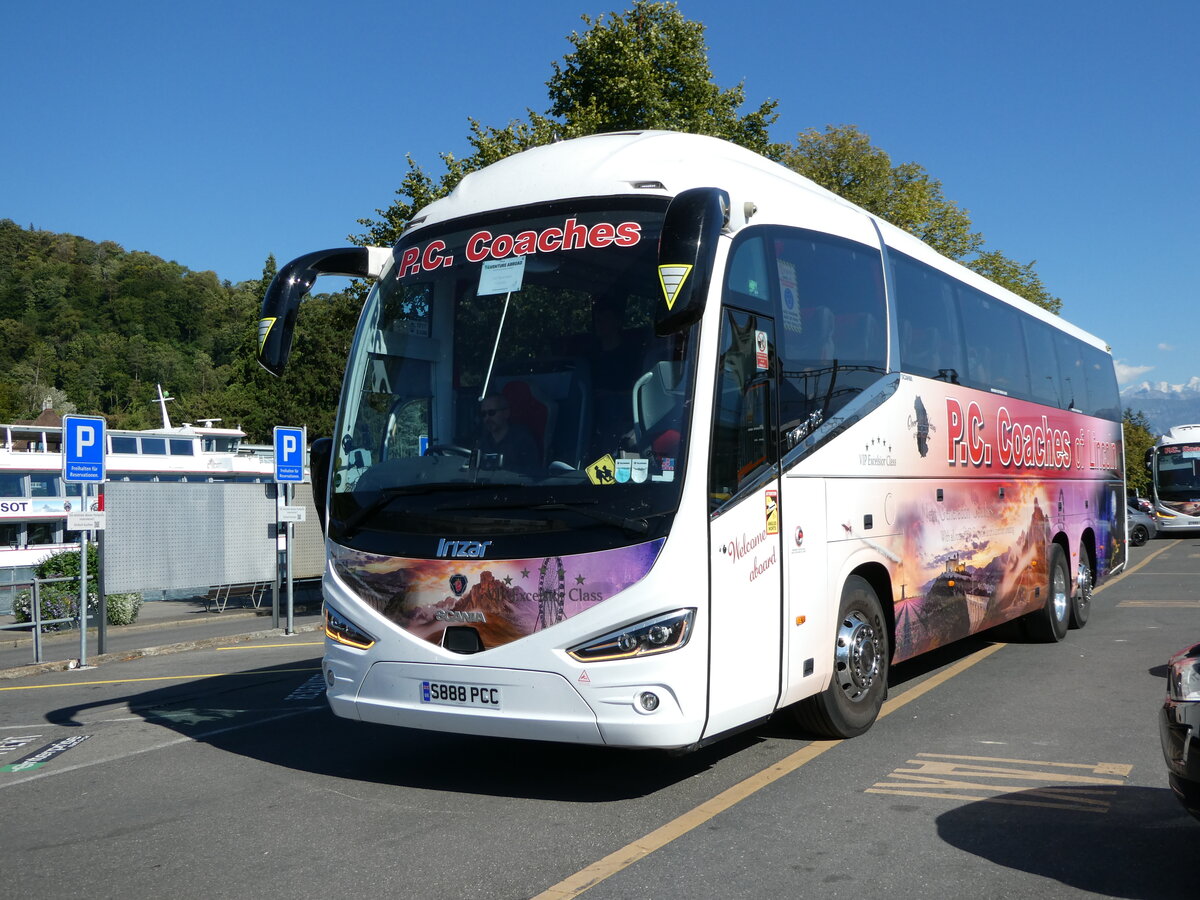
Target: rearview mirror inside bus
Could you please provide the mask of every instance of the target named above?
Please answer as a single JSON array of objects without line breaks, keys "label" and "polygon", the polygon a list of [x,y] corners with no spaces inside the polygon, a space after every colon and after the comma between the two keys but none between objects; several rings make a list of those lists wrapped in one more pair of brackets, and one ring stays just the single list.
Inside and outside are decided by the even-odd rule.
[{"label": "rearview mirror inside bus", "polygon": [[316,251],[296,258],[279,269],[269,286],[263,299],[258,326],[257,359],[262,366],[275,375],[282,374],[290,354],[293,332],[300,303],[312,288],[316,278],[322,275],[336,275],[348,277],[378,277],[390,256],[390,248],[356,247]]},{"label": "rearview mirror inside bus", "polygon": [[672,200],[665,217],[659,245],[658,268],[664,303],[659,306],[654,328],[660,336],[680,331],[700,318],[711,277],[717,240],[723,228],[728,224],[730,200],[726,192],[716,188],[693,188],[680,193]]}]

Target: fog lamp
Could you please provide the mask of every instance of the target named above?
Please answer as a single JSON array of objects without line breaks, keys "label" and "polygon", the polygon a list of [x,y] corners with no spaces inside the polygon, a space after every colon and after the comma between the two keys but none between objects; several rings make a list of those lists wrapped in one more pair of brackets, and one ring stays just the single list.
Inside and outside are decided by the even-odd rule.
[{"label": "fog lamp", "polygon": [[638,701],[641,708],[647,712],[653,712],[658,708],[660,701],[658,697],[654,692],[646,691],[639,694]]}]

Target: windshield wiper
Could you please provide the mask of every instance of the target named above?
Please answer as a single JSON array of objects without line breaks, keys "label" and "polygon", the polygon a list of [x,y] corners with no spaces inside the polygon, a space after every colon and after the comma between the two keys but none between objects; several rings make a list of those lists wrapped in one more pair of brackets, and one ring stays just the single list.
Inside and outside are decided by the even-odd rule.
[{"label": "windshield wiper", "polygon": [[399,497],[427,494],[436,492],[475,491],[485,486],[471,482],[440,482],[425,484],[396,485],[380,489],[376,496],[366,505],[360,508],[341,523],[341,535],[346,538],[357,532],[363,523]]},{"label": "windshield wiper", "polygon": [[586,501],[554,502],[535,505],[529,508],[539,510],[570,510],[602,523],[616,526],[631,533],[645,535],[651,530],[646,517],[632,518],[623,516],[600,509],[586,509],[585,505],[595,505],[598,501],[593,500]]}]

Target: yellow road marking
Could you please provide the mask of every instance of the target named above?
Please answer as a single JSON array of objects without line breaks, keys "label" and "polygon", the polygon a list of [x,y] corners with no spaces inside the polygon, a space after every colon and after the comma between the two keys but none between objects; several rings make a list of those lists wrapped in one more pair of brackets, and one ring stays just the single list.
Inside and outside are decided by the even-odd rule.
[{"label": "yellow road marking", "polygon": [[1107,580],[1093,591],[1093,595],[1105,589],[1109,586],[1119,582],[1128,576],[1142,569],[1158,556],[1181,543],[1181,540],[1176,539],[1152,552],[1137,564],[1131,568],[1126,569],[1117,575]]},{"label": "yellow road marking", "polygon": [[[563,900],[575,897],[696,828],[760,790],[840,744],[842,740],[812,742],[769,767],[753,775],[648,834],[561,881],[535,896],[532,900]],[[985,647],[911,689],[885,702],[880,713],[881,718],[894,712],[937,687],[1006,646],[1002,642]]]},{"label": "yellow road marking", "polygon": [[217,647],[216,650],[221,651],[243,650],[256,649],[265,649],[288,648],[300,646],[324,646],[324,641],[316,642],[304,642],[275,644],[255,645],[238,645]]},{"label": "yellow road marking", "polygon": [[1154,601],[1144,601],[1131,600],[1117,603],[1118,607],[1164,608],[1200,608],[1200,600],[1180,601],[1170,601],[1166,600]]},{"label": "yellow road marking", "polygon": [[[1119,763],[1066,763],[929,753],[918,753],[916,759],[907,760],[907,766],[894,769],[886,779],[865,790],[869,793],[961,800],[1099,813],[1108,813],[1115,790],[1101,786],[1122,786],[1132,770],[1132,765]],[[1055,786],[1041,786],[1049,781]]]},{"label": "yellow road marking", "polygon": [[0,691],[38,690],[74,686],[89,686],[94,685],[165,681],[182,681],[224,677],[252,677],[261,675],[310,672],[320,671],[320,667],[301,668],[278,670],[264,670],[253,672],[227,673],[207,673],[192,675],[182,675],[87,681],[70,682],[42,685],[29,685],[9,687],[0,687]]}]

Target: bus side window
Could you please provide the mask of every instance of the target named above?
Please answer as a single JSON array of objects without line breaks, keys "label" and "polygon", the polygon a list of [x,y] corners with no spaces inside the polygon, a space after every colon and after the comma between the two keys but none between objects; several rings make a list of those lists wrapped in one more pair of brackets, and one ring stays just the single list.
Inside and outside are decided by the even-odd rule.
[{"label": "bus side window", "polygon": [[1054,332],[1048,325],[1031,317],[1023,317],[1023,327],[1028,353],[1031,381],[1031,395],[1034,400],[1052,406],[1062,408],[1062,403],[1057,356],[1054,344]]},{"label": "bus side window", "polygon": [[[710,510],[714,511],[736,495],[742,487],[757,480],[774,465],[777,442],[772,385],[776,370],[772,320],[740,310],[728,308],[724,311],[721,331],[710,465]],[[765,338],[767,363],[764,367],[759,345]]]},{"label": "bus side window", "polygon": [[901,338],[901,371],[956,383],[966,376],[966,366],[963,359],[961,333],[953,282],[947,275],[894,251],[890,251],[896,283],[897,307]]}]

